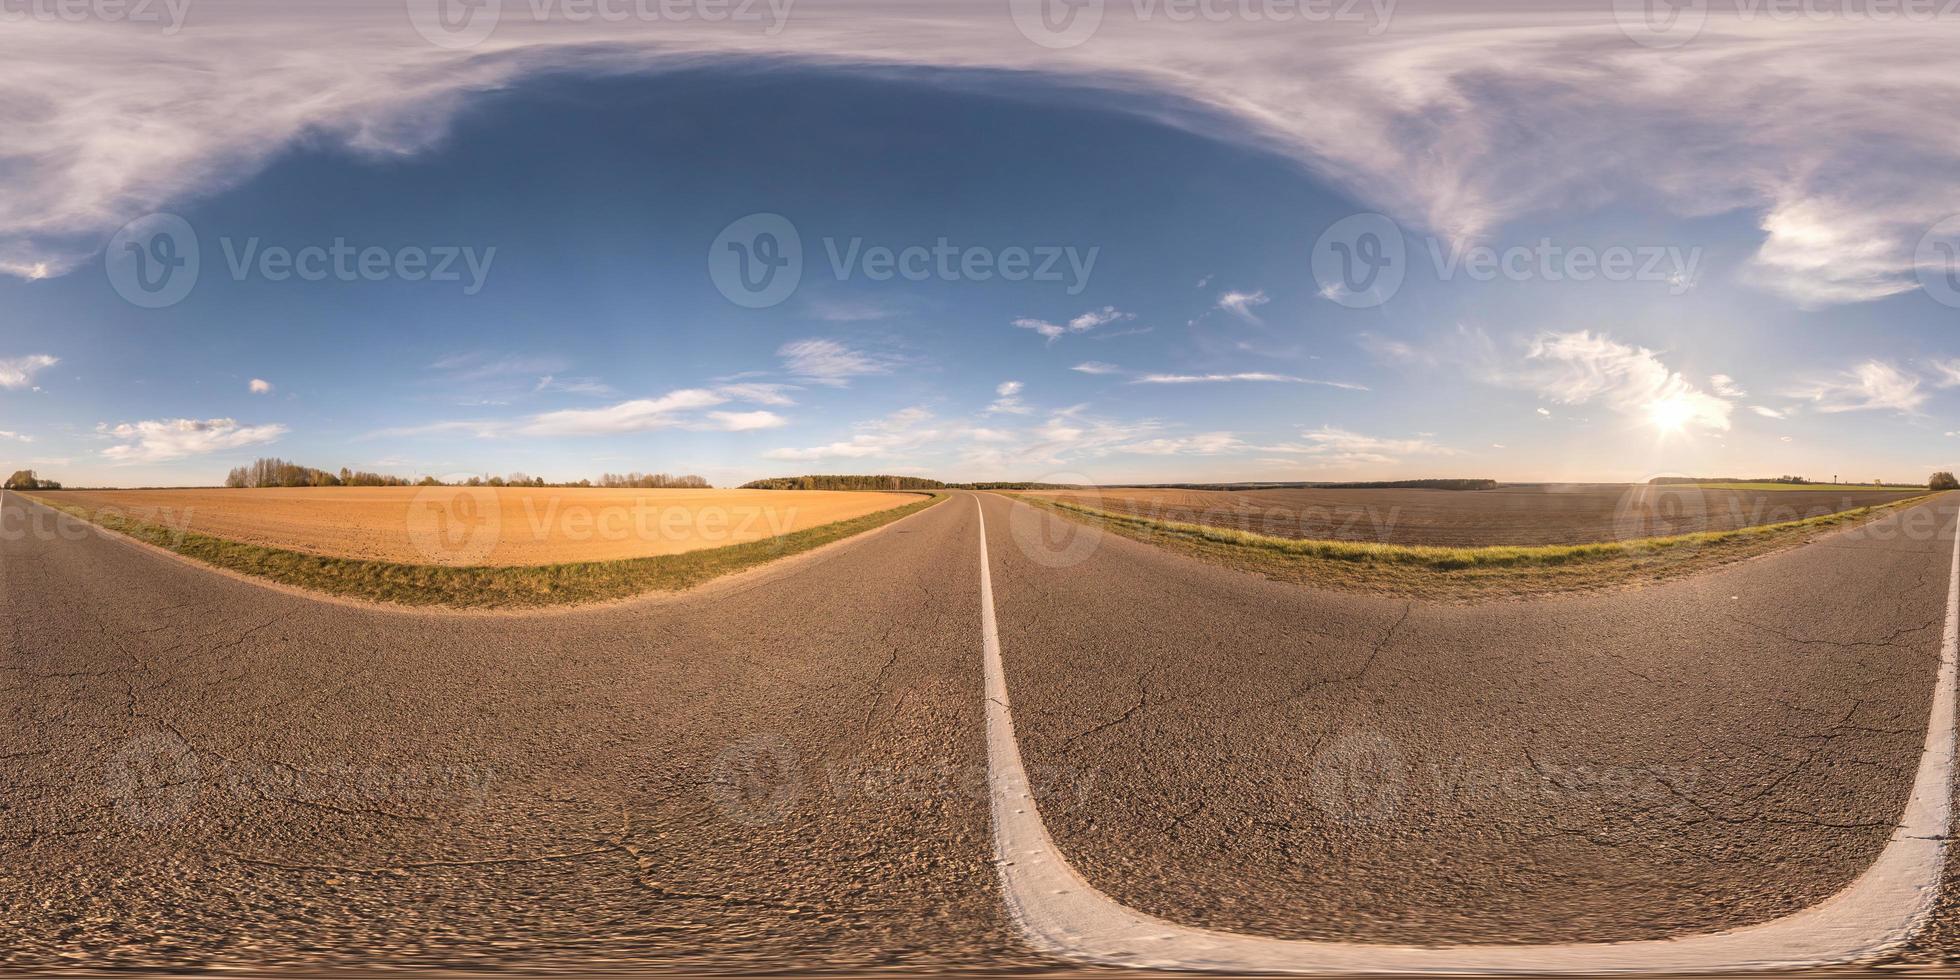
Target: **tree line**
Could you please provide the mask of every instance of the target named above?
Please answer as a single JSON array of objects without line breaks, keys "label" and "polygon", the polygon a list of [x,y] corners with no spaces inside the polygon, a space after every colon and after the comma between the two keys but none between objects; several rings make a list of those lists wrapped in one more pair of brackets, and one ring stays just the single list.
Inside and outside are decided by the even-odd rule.
[{"label": "tree line", "polygon": [[916,477],[885,475],[807,475],[794,477],[771,478],[752,481],[742,485],[741,489],[788,490],[846,490],[869,491],[900,490],[942,490],[947,486],[939,481]]},{"label": "tree line", "polygon": [[61,489],[61,484],[57,481],[37,477],[35,470],[18,470],[8,477],[4,485],[4,489],[15,490],[56,490]]},{"label": "tree line", "polygon": [[[338,473],[301,465],[277,458],[261,458],[248,465],[232,469],[224,482],[227,488],[369,486],[387,487],[408,486],[441,486],[447,484],[430,475],[412,483],[403,477],[341,468]],[[596,483],[588,479],[563,483],[550,483],[543,478],[517,472],[504,476],[473,476],[457,481],[456,485],[471,487],[526,487],[679,488],[706,489],[712,486],[705,478],[695,475],[674,475],[663,473],[603,474]]]},{"label": "tree line", "polygon": [[363,486],[408,486],[410,481],[398,477],[362,471],[357,472],[344,467],[337,473],[301,465],[277,458],[261,458],[249,465],[234,468],[228,475],[224,485],[229,488]]}]

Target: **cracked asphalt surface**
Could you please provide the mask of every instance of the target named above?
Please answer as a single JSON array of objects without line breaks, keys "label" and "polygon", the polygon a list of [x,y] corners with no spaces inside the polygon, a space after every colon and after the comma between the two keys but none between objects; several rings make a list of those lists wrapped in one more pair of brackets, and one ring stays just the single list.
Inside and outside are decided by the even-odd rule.
[{"label": "cracked asphalt surface", "polygon": [[[516,616],[442,615],[327,604],[210,573],[94,532],[0,535],[0,965],[11,972],[103,968],[250,966],[669,969],[1054,968],[1017,941],[994,879],[985,787],[975,507],[962,496],[824,552],[696,593],[585,611]],[[1610,594],[1474,606],[1434,606],[1313,592],[1198,563],[985,494],[1002,647],[1023,750],[1051,832],[1079,870],[1118,900],[1180,922],[1269,935],[1398,942],[1591,941],[1662,936],[1762,921],[1827,897],[1871,861],[1902,806],[1923,733],[1937,658],[1956,505],[1943,498],[1859,531],[1692,579]],[[1919,956],[1939,960],[1960,916],[1946,905]],[[25,525],[33,507],[5,494],[8,528]]]}]

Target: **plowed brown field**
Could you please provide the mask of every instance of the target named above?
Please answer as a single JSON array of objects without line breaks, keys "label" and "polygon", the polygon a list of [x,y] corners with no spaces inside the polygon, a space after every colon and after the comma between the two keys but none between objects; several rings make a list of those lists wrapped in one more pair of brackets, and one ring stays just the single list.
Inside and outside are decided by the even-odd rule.
[{"label": "plowed brown field", "polygon": [[1341,489],[1180,490],[1107,488],[1097,491],[1058,491],[1029,494],[1152,519],[1219,526],[1280,537],[1462,547],[1494,545],[1565,545],[1731,529],[1802,519],[1906,498],[1926,491],[1853,489],[1744,490],[1642,485],[1546,485],[1503,486],[1493,490]]},{"label": "plowed brown field", "polygon": [[920,499],[914,494],[870,492],[557,488],[327,488],[64,491],[45,495],[50,502],[95,510],[109,508],[126,518],[245,543],[327,556],[416,564],[463,566],[527,566],[665,555],[754,541],[902,506]]}]

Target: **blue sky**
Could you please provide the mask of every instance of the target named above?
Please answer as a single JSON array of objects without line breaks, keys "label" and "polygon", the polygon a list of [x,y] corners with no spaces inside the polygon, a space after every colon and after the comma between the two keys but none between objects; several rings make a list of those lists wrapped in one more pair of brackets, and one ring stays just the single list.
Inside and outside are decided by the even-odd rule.
[{"label": "blue sky", "polygon": [[[1240,112],[1182,91],[983,66],[829,64],[726,55],[648,66],[553,64],[409,108],[303,125],[197,154],[158,186],[89,201],[87,221],[0,228],[13,276],[0,276],[0,463],[87,485],[208,484],[258,454],[409,475],[524,472],[565,480],[633,469],[700,473],[719,483],[801,472],[910,472],[950,479],[1154,481],[1472,476],[1514,480],[1635,480],[1670,473],[1912,479],[1953,462],[1960,394],[1956,309],[1873,249],[1917,234],[1864,231],[1814,201],[1686,195],[1672,179],[1603,190],[1611,163],[1570,162],[1545,181],[1482,185],[1474,168],[1445,180],[1392,154],[1337,160],[1248,127]],[[154,223],[116,230],[157,211],[182,217],[200,265],[187,295],[157,309],[130,301],[132,262],[160,262]],[[803,256],[794,291],[763,297],[728,279],[731,240],[756,256],[756,228],[787,229]],[[1517,118],[1566,119],[1521,80],[1479,86],[1477,97]],[[916,276],[880,274],[878,249],[911,248]],[[319,249],[314,281],[287,272],[278,255]],[[1347,292],[1371,267],[1402,280],[1390,293]],[[1458,137],[1393,130],[1447,158]],[[1543,156],[1541,133],[1487,129]],[[1365,260],[1391,237],[1403,250],[1384,267]],[[1724,167],[1719,139],[1708,140],[1697,166]]]}]

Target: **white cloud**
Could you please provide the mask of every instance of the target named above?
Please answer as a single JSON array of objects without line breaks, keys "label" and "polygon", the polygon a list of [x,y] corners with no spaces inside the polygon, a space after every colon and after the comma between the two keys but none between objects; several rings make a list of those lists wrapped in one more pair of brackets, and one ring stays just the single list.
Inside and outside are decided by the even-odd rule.
[{"label": "white cloud", "polygon": [[1531,342],[1527,355],[1529,366],[1519,380],[1556,404],[1579,405],[1597,400],[1623,416],[1654,417],[1659,405],[1667,408],[1671,421],[1716,431],[1729,429],[1732,403],[1702,391],[1666,366],[1654,351],[1617,342],[1605,335],[1584,331],[1541,334]]},{"label": "white cloud", "polygon": [[0,430],[0,439],[5,439],[12,440],[24,443],[30,443],[34,441],[32,436],[11,431]]},{"label": "white cloud", "polygon": [[1411,455],[1444,456],[1461,455],[1458,451],[1441,445],[1428,438],[1388,438],[1371,436],[1331,426],[1324,426],[1318,429],[1301,432],[1305,442],[1256,447],[1260,452],[1292,455],[1319,465],[1386,465],[1396,463]]},{"label": "white cloud", "polygon": [[923,408],[914,407],[901,410],[883,418],[858,424],[856,433],[849,439],[810,447],[788,447],[773,449],[763,453],[763,458],[789,462],[815,462],[825,460],[893,459],[897,454],[924,446],[940,438],[941,434],[937,429],[919,427],[932,419],[931,413]]},{"label": "white cloud", "polygon": [[1920,379],[1882,361],[1868,360],[1836,375],[1793,388],[1786,394],[1814,402],[1819,412],[1834,413],[1868,410],[1882,410],[1911,414],[1930,397],[1920,389]]},{"label": "white cloud", "polygon": [[59,358],[43,354],[37,354],[13,358],[0,359],[0,388],[17,389],[31,386],[35,373],[59,363]]},{"label": "white cloud", "polygon": [[102,451],[102,456],[118,463],[159,462],[273,442],[289,431],[286,426],[278,424],[242,426],[232,418],[204,420],[182,419],[151,420],[112,426],[106,423],[98,424],[95,430],[99,435],[121,441],[119,445],[112,446]]},{"label": "white cloud", "polygon": [[1097,361],[1086,361],[1072,367],[1070,370],[1090,375],[1115,375],[1124,373],[1120,366]]},{"label": "white cloud", "polygon": [[1748,406],[1752,412],[1762,417],[1781,420],[1787,418],[1786,414],[1771,407],[1759,405]]},{"label": "white cloud", "polygon": [[1542,407],[1539,407],[1534,410],[1540,416],[1549,418],[1552,414],[1550,410]]},{"label": "white cloud", "polygon": [[729,398],[706,389],[679,389],[656,398],[631,400],[601,409],[555,411],[535,416],[518,430],[523,435],[596,435],[643,431],[680,426],[688,421],[687,411],[724,404]]},{"label": "white cloud", "polygon": [[733,400],[772,406],[788,406],[796,403],[784,392],[796,390],[795,386],[770,383],[756,383],[745,382],[721,385],[715,388],[715,392]]},{"label": "white cloud", "polygon": [[785,371],[798,381],[834,387],[847,387],[855,377],[889,374],[893,366],[889,359],[852,349],[835,340],[820,338],[811,338],[786,343],[777,350],[777,356],[782,359]]},{"label": "white cloud", "polygon": [[614,387],[597,379],[581,377],[561,378],[555,375],[546,375],[538,379],[533,389],[533,393],[553,392],[597,396],[610,396],[618,393]]},{"label": "white cloud", "polygon": [[1739,399],[1747,396],[1747,391],[1741,388],[1730,375],[1717,373],[1710,376],[1710,386],[1714,393],[1724,398]]},{"label": "white cloud", "polygon": [[1108,324],[1136,319],[1134,314],[1123,312],[1112,306],[1106,306],[1100,309],[1088,311],[1071,318],[1066,324],[1058,324],[1036,318],[1024,317],[1011,321],[1013,326],[1031,330],[1051,342],[1067,334],[1087,333]]},{"label": "white cloud", "polygon": [[1005,381],[998,385],[995,392],[998,397],[984,410],[984,414],[1012,414],[1023,415],[1031,413],[1033,409],[1025,404],[1019,397],[1025,385],[1019,381]]},{"label": "white cloud", "polygon": [[1935,385],[1940,388],[1947,388],[1960,386],[1960,359],[1944,359],[1931,362],[1935,377]]},{"label": "white cloud", "polygon": [[1420,350],[1410,343],[1372,333],[1357,334],[1356,342],[1364,350],[1384,360],[1407,363],[1430,362],[1434,360],[1433,356]]},{"label": "white cloud", "polygon": [[1262,290],[1249,293],[1230,291],[1220,295],[1217,301],[1217,308],[1234,314],[1249,321],[1259,322],[1259,318],[1252,312],[1252,308],[1267,304],[1270,300]]},{"label": "white cloud", "polygon": [[1179,437],[1166,437],[1119,445],[1112,448],[1111,452],[1144,455],[1215,455],[1242,452],[1248,448],[1246,444],[1231,432],[1219,431]]},{"label": "white cloud", "polygon": [[747,412],[712,411],[706,414],[713,423],[711,427],[724,431],[751,431],[783,427],[788,421],[775,413],[765,410],[758,410]]},{"label": "white cloud", "polygon": [[269,382],[262,379],[255,378],[250,380],[248,386],[248,390],[253,394],[269,394],[273,389],[273,385]]},{"label": "white cloud", "polygon": [[1318,380],[1294,376],[1260,372],[1242,372],[1238,373],[1182,374],[1144,374],[1133,380],[1132,384],[1202,384],[1243,382],[1264,383],[1289,383],[1325,386],[1358,391],[1371,390],[1364,386],[1350,383]]}]

